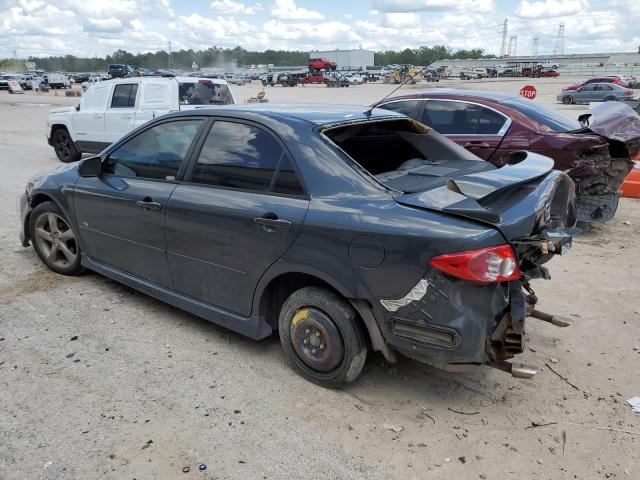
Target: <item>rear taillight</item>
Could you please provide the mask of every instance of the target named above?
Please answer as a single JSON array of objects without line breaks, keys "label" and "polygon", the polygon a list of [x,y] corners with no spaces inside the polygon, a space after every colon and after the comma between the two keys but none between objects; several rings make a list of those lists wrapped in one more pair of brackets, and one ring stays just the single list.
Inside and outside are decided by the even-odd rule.
[{"label": "rear taillight", "polygon": [[442,255],[431,259],[432,266],[445,273],[461,279],[485,283],[500,282],[518,279],[521,275],[513,248],[509,244],[451,254]]}]

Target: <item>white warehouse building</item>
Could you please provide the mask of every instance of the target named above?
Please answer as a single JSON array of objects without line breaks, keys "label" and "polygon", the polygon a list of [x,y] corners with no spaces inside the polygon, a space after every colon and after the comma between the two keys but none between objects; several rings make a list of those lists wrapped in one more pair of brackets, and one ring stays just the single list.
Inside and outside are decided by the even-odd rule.
[{"label": "white warehouse building", "polygon": [[338,69],[357,69],[374,66],[374,51],[359,49],[354,49],[352,50],[310,51],[309,53],[309,58],[322,58],[336,63]]}]

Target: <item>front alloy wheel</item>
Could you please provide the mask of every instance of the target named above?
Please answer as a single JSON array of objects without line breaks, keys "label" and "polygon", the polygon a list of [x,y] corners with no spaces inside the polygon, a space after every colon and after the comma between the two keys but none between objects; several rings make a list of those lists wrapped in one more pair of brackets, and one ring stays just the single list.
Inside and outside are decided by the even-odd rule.
[{"label": "front alloy wheel", "polygon": [[59,208],[52,202],[44,202],[36,207],[30,216],[30,235],[35,251],[43,262],[53,271],[67,275],[74,275],[79,273],[83,270],[80,264],[80,250],[73,230]]}]

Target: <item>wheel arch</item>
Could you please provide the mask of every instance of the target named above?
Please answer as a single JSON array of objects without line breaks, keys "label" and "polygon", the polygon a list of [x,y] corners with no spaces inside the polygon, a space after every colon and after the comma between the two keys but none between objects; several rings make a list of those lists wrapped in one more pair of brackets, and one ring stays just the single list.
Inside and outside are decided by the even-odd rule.
[{"label": "wheel arch", "polygon": [[359,324],[366,336],[368,344],[376,351],[381,351],[389,362],[395,363],[396,359],[395,353],[385,342],[379,327],[374,317],[370,303],[363,299],[356,299],[337,283],[316,272],[312,273],[300,271],[290,271],[276,275],[264,282],[262,287],[255,297],[254,302],[254,309],[274,331],[278,329],[278,319],[283,304],[292,293],[304,287],[313,286],[325,288],[339,295],[351,304],[357,314]]},{"label": "wheel arch", "polygon": [[[61,202],[48,192],[38,191],[31,194],[29,202],[30,211],[25,216],[23,227],[25,242],[31,240],[29,230],[29,225],[32,212],[37,206],[48,201],[53,203],[62,211],[70,225],[77,230],[77,227],[75,217]],[[80,242],[79,237],[78,240]]]}]

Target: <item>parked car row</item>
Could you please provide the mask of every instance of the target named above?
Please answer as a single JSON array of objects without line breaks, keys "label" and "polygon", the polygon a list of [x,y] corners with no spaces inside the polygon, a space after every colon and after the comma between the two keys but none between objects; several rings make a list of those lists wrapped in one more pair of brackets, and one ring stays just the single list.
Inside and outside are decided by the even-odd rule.
[{"label": "parked car row", "polygon": [[618,187],[640,149],[640,118],[615,101],[603,104],[580,122],[516,96],[496,93],[440,90],[393,97],[371,107],[313,105],[234,105],[230,92],[224,101],[213,101],[229,89],[224,80],[179,77],[117,79],[91,86],[78,108],[53,110],[47,134],[62,161],[78,160],[80,151],[96,151],[111,142],[99,155],[31,179],[20,201],[22,245],[30,245],[52,271],[69,276],[89,269],[257,340],[277,332],[289,362],[303,377],[325,387],[337,387],[358,378],[370,350],[380,351],[390,363],[399,354],[438,366],[487,364],[522,378],[535,375],[536,367],[507,361],[525,351],[525,319],[535,318],[566,327],[568,320],[538,311],[531,281],[549,278],[548,261],[569,251],[577,220],[606,221],[616,212]]}]

